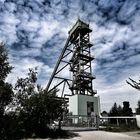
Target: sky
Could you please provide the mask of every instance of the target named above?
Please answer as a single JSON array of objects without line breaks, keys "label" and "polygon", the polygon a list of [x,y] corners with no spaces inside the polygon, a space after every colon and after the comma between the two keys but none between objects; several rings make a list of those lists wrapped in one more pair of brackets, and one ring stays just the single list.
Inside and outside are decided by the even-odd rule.
[{"label": "sky", "polygon": [[25,77],[28,70],[28,68],[38,67],[38,83],[45,87],[46,87],[48,81],[58,58],[63,48],[68,37],[68,32],[80,16],[80,19],[90,24],[90,28],[92,29],[91,38],[91,42],[93,43],[92,54],[96,57],[92,64],[93,73],[97,76],[93,83],[95,88],[98,92],[97,96],[100,96],[101,106],[101,110],[109,111],[115,101],[119,105],[122,105],[122,101],[129,101],[133,111],[136,108],[138,99],[140,99],[140,92],[127,85],[126,80],[130,77],[138,81],[140,74],[140,1],[138,0],[0,0],[0,42],[4,42],[9,52],[9,61],[14,68],[9,76],[8,75],[7,81],[13,84],[15,83],[18,77]]}]

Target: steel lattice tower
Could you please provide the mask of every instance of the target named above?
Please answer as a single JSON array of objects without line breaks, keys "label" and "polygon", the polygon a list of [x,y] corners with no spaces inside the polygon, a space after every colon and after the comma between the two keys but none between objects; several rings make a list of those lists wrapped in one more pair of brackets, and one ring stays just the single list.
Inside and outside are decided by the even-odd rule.
[{"label": "steel lattice tower", "polygon": [[[62,83],[63,85],[61,97],[65,97],[63,96],[66,95],[65,90],[66,84],[67,84],[72,93],[71,95],[79,94],[86,95],[90,95],[92,96],[97,93],[95,92],[97,91],[93,90],[92,82],[94,78],[95,80],[95,76],[92,75],[92,68],[91,63],[94,58],[94,57],[91,56],[91,49],[92,45],[90,42],[90,33],[93,31],[89,28],[89,24],[84,23],[84,22],[79,19],[78,20],[76,23],[69,32],[69,36],[56,65],[53,72],[51,77],[48,83],[46,90],[49,91],[54,90],[52,89],[58,88]],[[59,74],[60,73],[66,69],[68,66],[69,68],[69,72],[72,73],[72,78],[63,77],[62,74],[60,77]],[[52,88],[50,88],[50,85],[53,83],[51,82],[55,79],[59,79],[60,81]]]}]

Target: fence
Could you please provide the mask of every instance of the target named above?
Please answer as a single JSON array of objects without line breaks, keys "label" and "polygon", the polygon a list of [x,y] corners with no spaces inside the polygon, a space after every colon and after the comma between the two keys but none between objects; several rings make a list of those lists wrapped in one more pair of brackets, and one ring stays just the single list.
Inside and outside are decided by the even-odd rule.
[{"label": "fence", "polygon": [[62,126],[67,126],[71,127],[69,126],[78,127],[92,127],[98,129],[99,127],[99,119],[100,121],[99,116],[95,115],[97,116],[91,116],[93,117],[82,115],[67,115],[69,116],[64,116],[62,123]]},{"label": "fence", "polygon": [[100,124],[103,125],[107,125],[112,122],[110,121],[112,120],[116,120],[116,125],[118,126],[123,122],[126,126],[130,124],[136,124],[136,117],[134,116],[118,116],[108,117],[110,116],[106,117],[102,117],[101,115],[100,120]]},{"label": "fence", "polygon": [[[103,126],[107,126],[111,124],[111,120],[116,120],[115,123],[116,121],[115,125],[117,126],[121,126],[119,125],[125,124],[126,126],[129,125],[134,125],[134,126],[138,125],[138,121],[136,120],[136,116],[118,116],[110,117],[106,116],[108,117],[96,116],[98,115],[94,116],[78,115],[66,115],[68,116],[63,116],[63,118],[61,122],[61,126],[64,128],[68,128],[70,131],[70,128],[74,128],[74,130],[77,128],[83,128],[90,129],[88,128],[92,129],[91,128],[95,129],[99,129],[99,127]],[[55,122],[56,126],[58,125],[58,121]]]}]

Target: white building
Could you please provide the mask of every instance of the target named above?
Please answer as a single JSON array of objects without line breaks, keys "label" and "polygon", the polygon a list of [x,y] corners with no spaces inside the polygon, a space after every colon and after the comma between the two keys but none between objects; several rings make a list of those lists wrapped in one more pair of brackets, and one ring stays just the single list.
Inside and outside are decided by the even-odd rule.
[{"label": "white building", "polygon": [[69,99],[69,112],[73,113],[71,114],[73,115],[90,116],[91,112],[95,112],[96,115],[100,115],[100,100],[99,96],[95,97],[97,96],[81,95],[75,94],[77,95],[70,96]]}]

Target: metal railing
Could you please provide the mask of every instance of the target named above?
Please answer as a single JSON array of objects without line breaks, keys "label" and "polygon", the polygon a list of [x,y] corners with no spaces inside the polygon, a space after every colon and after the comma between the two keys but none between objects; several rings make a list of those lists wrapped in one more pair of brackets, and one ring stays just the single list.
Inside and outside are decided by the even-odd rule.
[{"label": "metal railing", "polygon": [[62,126],[67,126],[71,127],[69,126],[74,127],[86,127],[91,128],[92,127],[98,129],[99,127],[99,119],[100,121],[99,116],[95,115],[97,116],[94,116],[90,117],[92,116],[80,115],[66,115],[68,116],[64,116],[62,123]]},{"label": "metal railing", "polygon": [[103,125],[107,125],[111,122],[109,121],[113,119],[114,120],[116,120],[116,125],[118,126],[122,123],[120,122],[124,122],[126,126],[127,125],[131,122],[129,121],[133,122],[137,122],[134,120],[136,120],[136,116],[109,116],[103,117],[105,116],[100,116],[100,122],[101,126],[103,123]]}]

